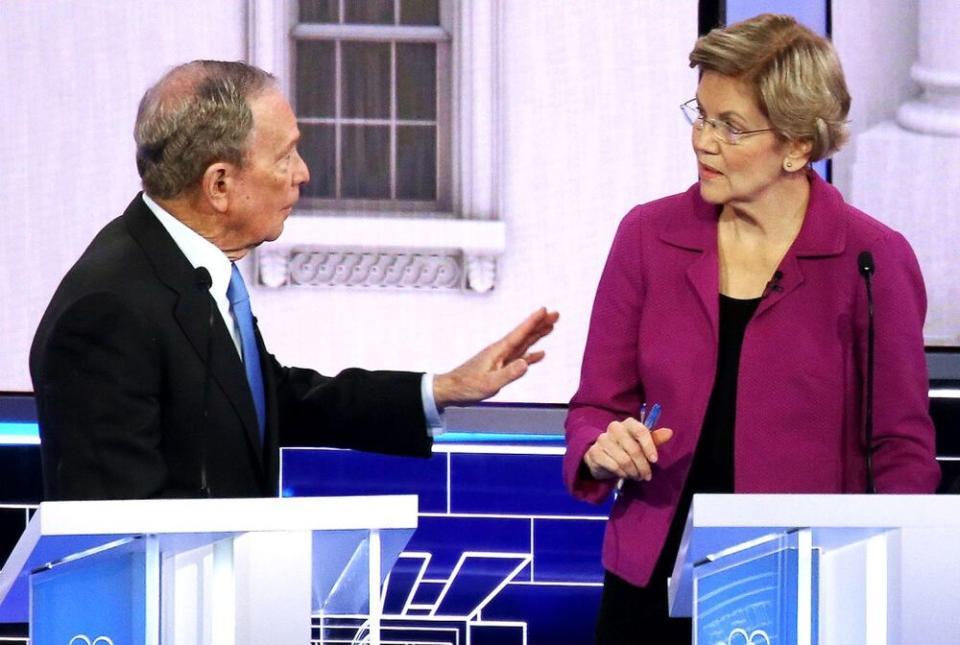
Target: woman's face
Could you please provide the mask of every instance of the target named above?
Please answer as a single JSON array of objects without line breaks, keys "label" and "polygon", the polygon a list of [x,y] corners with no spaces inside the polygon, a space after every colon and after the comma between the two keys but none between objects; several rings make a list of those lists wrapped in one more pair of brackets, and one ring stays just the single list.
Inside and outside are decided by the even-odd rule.
[{"label": "woman's face", "polygon": [[[712,204],[749,205],[770,196],[778,183],[789,175],[784,169],[784,162],[790,153],[791,144],[778,138],[772,130],[743,136],[736,145],[718,141],[713,126],[708,123],[702,130],[693,127],[692,135],[693,148],[697,158],[701,194],[704,200]],[[761,111],[748,86],[738,80],[715,72],[708,71],[703,73],[698,87],[697,98],[702,115],[708,119],[725,122],[742,132],[773,127]],[[800,169],[807,160],[792,161],[795,169]]]}]

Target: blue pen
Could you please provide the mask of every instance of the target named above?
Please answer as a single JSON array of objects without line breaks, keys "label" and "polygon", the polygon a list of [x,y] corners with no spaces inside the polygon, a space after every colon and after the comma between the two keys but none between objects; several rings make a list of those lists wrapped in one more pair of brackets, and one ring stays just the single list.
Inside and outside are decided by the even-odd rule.
[{"label": "blue pen", "polygon": [[[644,402],[640,408],[638,420],[648,428],[652,432],[655,428],[662,410],[660,403],[655,403],[650,410],[649,414],[646,413],[646,403]],[[620,479],[616,486],[616,491],[619,493],[622,489],[624,483],[624,479]]]},{"label": "blue pen", "polygon": [[657,403],[653,405],[653,406],[649,414],[645,420],[641,418],[641,422],[652,432],[655,428],[662,410],[661,405]]}]

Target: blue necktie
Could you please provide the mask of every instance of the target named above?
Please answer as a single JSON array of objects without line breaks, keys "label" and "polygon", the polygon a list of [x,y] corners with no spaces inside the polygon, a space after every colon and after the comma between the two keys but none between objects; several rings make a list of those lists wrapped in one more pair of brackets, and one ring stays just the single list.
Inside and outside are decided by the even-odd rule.
[{"label": "blue necktie", "polygon": [[230,282],[227,292],[227,296],[231,304],[231,309],[239,332],[242,350],[242,356],[248,382],[252,394],[256,412],[261,444],[263,443],[265,426],[265,395],[259,354],[255,335],[253,318],[248,295],[242,276],[236,265],[233,263]]}]

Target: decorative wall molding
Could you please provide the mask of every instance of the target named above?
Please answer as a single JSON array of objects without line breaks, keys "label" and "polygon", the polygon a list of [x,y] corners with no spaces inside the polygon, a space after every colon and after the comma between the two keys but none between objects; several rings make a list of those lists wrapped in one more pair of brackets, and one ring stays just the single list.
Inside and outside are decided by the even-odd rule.
[{"label": "decorative wall molding", "polygon": [[260,280],[263,285],[274,287],[287,285],[295,286],[390,288],[408,288],[428,290],[459,290],[464,283],[463,258],[459,253],[424,253],[389,250],[379,252],[368,249],[308,248],[291,248],[287,251],[273,250],[260,254]]},{"label": "decorative wall molding", "polygon": [[256,282],[264,287],[309,286],[416,288],[441,291],[460,290],[486,294],[494,288],[496,279],[496,260],[505,247],[505,224],[496,220],[464,220],[386,217],[369,214],[365,216],[321,216],[288,218],[281,240],[260,247],[254,255]]},{"label": "decorative wall molding", "polygon": [[389,288],[434,291],[466,290],[483,293],[493,289],[496,272],[496,258],[489,256],[465,256],[458,251],[438,252],[420,252],[413,250],[334,249],[326,247],[292,247],[284,249],[269,249],[258,252],[258,283],[273,288],[287,286]]}]

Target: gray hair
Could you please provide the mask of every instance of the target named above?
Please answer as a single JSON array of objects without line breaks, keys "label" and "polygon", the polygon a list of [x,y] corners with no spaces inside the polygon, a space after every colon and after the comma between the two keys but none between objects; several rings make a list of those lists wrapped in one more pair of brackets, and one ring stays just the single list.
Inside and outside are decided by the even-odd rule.
[{"label": "gray hair", "polygon": [[763,14],[723,28],[715,29],[699,39],[689,56],[690,66],[742,80],[751,88],[762,112],[766,115],[780,136],[792,140],[809,140],[812,144],[810,160],[816,161],[829,156],[841,147],[848,137],[846,119],[851,102],[840,62],[830,41],[801,25],[790,15]]},{"label": "gray hair", "polygon": [[140,102],[134,132],[137,167],[145,192],[155,198],[173,198],[198,185],[205,171],[212,163],[223,161],[242,166],[253,124],[253,116],[248,100],[277,85],[275,77],[260,69],[241,62],[197,60],[176,67],[167,73],[145,93]]}]

